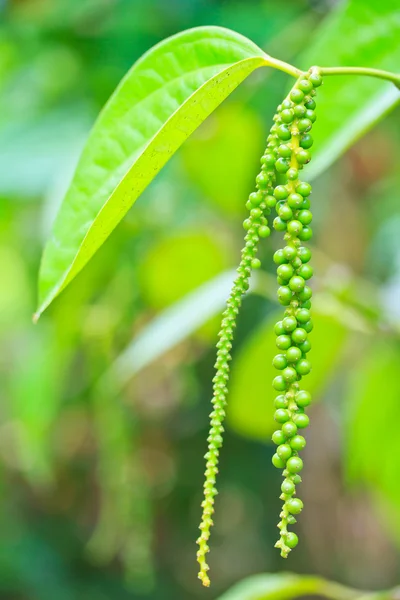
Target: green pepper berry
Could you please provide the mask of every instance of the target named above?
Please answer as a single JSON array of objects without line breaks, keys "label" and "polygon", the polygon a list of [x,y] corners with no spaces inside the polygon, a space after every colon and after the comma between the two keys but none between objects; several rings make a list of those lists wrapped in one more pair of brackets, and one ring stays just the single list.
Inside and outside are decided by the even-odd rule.
[{"label": "green pepper berry", "polygon": [[283,204],[283,205],[279,207],[278,212],[280,218],[285,221],[289,221],[293,216],[293,212],[291,208],[286,204]]},{"label": "green pepper berry", "polygon": [[311,347],[311,343],[309,339],[307,339],[307,340],[298,346],[302,353],[305,354],[306,354],[310,351]]},{"label": "green pepper berry", "polygon": [[281,119],[283,123],[287,124],[292,123],[292,122],[294,119],[294,113],[292,109],[290,108],[286,108],[288,109],[283,109],[280,113]]},{"label": "green pepper berry", "polygon": [[312,121],[308,118],[307,117],[307,112],[309,111],[306,111],[306,118],[300,119],[298,122],[298,128],[301,133],[305,133],[309,131],[312,127]]},{"label": "green pepper berry", "polygon": [[281,487],[281,492],[290,496],[294,493],[295,489],[295,486],[291,479],[286,479],[282,482]]},{"label": "green pepper berry", "polygon": [[291,139],[291,133],[287,126],[283,124],[279,126],[277,130],[277,134],[280,139],[284,141],[287,141]]},{"label": "green pepper berry", "polygon": [[251,265],[252,269],[259,269],[261,266],[261,261],[257,258],[253,258],[251,262]]},{"label": "green pepper berry", "polygon": [[273,226],[276,231],[285,231],[287,227],[286,223],[282,218],[278,217],[276,217],[273,222]]},{"label": "green pepper berry", "polygon": [[282,321],[282,325],[285,332],[292,332],[297,326],[297,319],[293,317],[289,316],[286,316]]},{"label": "green pepper berry", "polygon": [[308,263],[311,258],[311,253],[310,249],[302,246],[297,250],[298,255],[303,263]]},{"label": "green pepper berry", "polygon": [[298,293],[298,297],[301,302],[304,302],[308,300],[312,297],[312,291],[310,287],[306,285],[302,291]]},{"label": "green pepper berry", "polygon": [[296,318],[298,322],[302,324],[308,322],[310,318],[310,311],[306,309],[303,308],[296,311]]},{"label": "green pepper berry", "polygon": [[301,458],[296,456],[290,457],[286,464],[286,467],[289,472],[290,473],[294,473],[292,474],[298,473],[302,470],[303,466],[303,462]]},{"label": "green pepper berry", "polygon": [[300,348],[295,346],[291,346],[286,352],[286,358],[288,362],[293,363],[294,363],[300,360],[302,356],[302,352]]},{"label": "green pepper berry", "polygon": [[291,157],[292,151],[289,145],[283,144],[279,146],[278,151],[279,156],[285,159],[287,159]]},{"label": "green pepper berry", "polygon": [[305,117],[309,119],[312,123],[316,123],[315,122],[317,118],[316,114],[313,110],[307,109],[306,112]]},{"label": "green pepper berry", "polygon": [[287,160],[283,158],[278,158],[278,159],[275,163],[275,167],[277,171],[277,172],[282,174],[287,172],[290,166]]},{"label": "green pepper berry", "polygon": [[283,253],[286,259],[289,260],[289,261],[294,259],[297,255],[297,249],[293,246],[285,246],[283,249]]},{"label": "green pepper berry", "polygon": [[307,332],[302,328],[297,328],[292,332],[291,337],[294,343],[299,344],[303,343],[307,338]]},{"label": "green pepper berry", "polygon": [[278,321],[275,325],[274,327],[274,331],[277,336],[282,335],[283,335],[286,333],[283,327],[282,322],[283,321]]},{"label": "green pepper berry", "polygon": [[273,256],[273,261],[276,263],[274,264],[280,265],[286,263],[287,261],[285,257],[282,249],[280,249],[276,251]]},{"label": "green pepper berry", "polygon": [[270,179],[267,174],[266,174],[262,172],[258,174],[256,178],[256,182],[257,186],[259,186],[260,189],[265,189],[268,187]]},{"label": "green pepper berry", "polygon": [[300,237],[300,233],[302,232],[303,228],[303,226],[300,221],[296,220],[292,220],[286,225],[288,233],[292,235]]},{"label": "green pepper berry", "polygon": [[293,549],[298,545],[298,536],[293,532],[288,532],[286,535],[285,539],[285,543],[288,548]]},{"label": "green pepper berry", "polygon": [[309,416],[304,413],[298,413],[293,416],[293,420],[296,425],[299,429],[306,428],[309,424]]},{"label": "green pepper berry", "polygon": [[314,88],[319,87],[322,83],[322,78],[320,74],[316,72],[314,72],[310,74],[309,80],[312,84]]},{"label": "green pepper berry", "polygon": [[298,498],[291,498],[286,502],[286,506],[288,510],[291,514],[298,514],[302,511],[303,507],[303,502]]},{"label": "green pepper berry", "polygon": [[273,365],[276,369],[281,370],[285,369],[287,366],[287,360],[285,355],[283,354],[279,354],[274,357],[273,361]]},{"label": "green pepper berry", "polygon": [[297,367],[296,365],[296,369],[289,367],[285,368],[282,372],[282,376],[285,381],[289,383],[292,383],[297,380]]},{"label": "green pepper berry", "polygon": [[310,92],[313,88],[313,83],[307,79],[301,79],[297,84],[298,88],[303,92],[306,93]]},{"label": "green pepper berry", "polygon": [[[272,441],[278,446],[285,443],[286,441],[286,439],[282,431],[283,430],[278,430],[274,432],[272,436]],[[300,437],[302,436],[298,436],[296,437]]]},{"label": "green pepper berry", "polygon": [[303,118],[305,115],[306,111],[305,107],[301,104],[300,104],[294,107],[295,118],[296,117],[299,119]]},{"label": "green pepper berry", "polygon": [[307,226],[304,226],[298,236],[301,241],[307,241],[311,239],[313,234],[311,227]]},{"label": "green pepper berry", "polygon": [[[300,435],[296,435],[290,439],[290,446],[293,450],[297,452],[303,450],[306,445],[306,441],[304,437]],[[280,433],[282,433],[281,430]]]},{"label": "green pepper berry", "polygon": [[300,194],[296,193],[291,193],[288,198],[288,204],[291,208],[296,209],[297,209],[301,206],[303,202],[303,198]]},{"label": "green pepper berry", "polygon": [[[309,225],[312,221],[312,213],[308,210],[301,210],[298,215],[297,217],[300,222],[304,225]],[[303,200],[302,198],[302,202],[303,204]]]},{"label": "green pepper berry", "polygon": [[289,402],[285,394],[280,394],[282,395],[277,396],[274,401],[274,406],[276,409],[283,408],[288,408]]},{"label": "green pepper berry", "polygon": [[278,299],[281,304],[285,306],[289,305],[292,298],[292,292],[290,288],[286,286],[280,286],[277,293]]},{"label": "green pepper berry", "polygon": [[296,424],[292,421],[286,421],[282,426],[282,431],[285,436],[289,439],[297,433],[297,428]]},{"label": "green pepper berry", "polygon": [[[296,104],[298,104],[303,101],[304,95],[303,91],[300,89],[298,89],[294,88],[290,93],[290,99]],[[296,111],[294,111],[295,113],[296,115]]]},{"label": "green pepper berry", "polygon": [[316,108],[316,103],[314,99],[310,97],[309,98],[305,103],[304,104],[304,105],[306,109],[314,111]]},{"label": "green pepper berry", "polygon": [[287,383],[285,379],[281,376],[280,375],[275,377],[272,384],[274,389],[278,391],[285,391],[287,388]]},{"label": "green pepper berry", "polygon": [[308,334],[309,333],[313,330],[313,322],[311,319],[306,323],[301,326],[305,329],[305,330]]},{"label": "green pepper berry", "polygon": [[313,269],[310,265],[306,264],[304,264],[299,268],[298,272],[299,276],[303,277],[303,279],[308,280],[313,276]]},{"label": "green pepper berry", "polygon": [[276,341],[276,345],[279,349],[283,350],[287,350],[291,345],[291,340],[290,336],[286,335],[281,335],[277,337]]},{"label": "green pepper berry", "polygon": [[306,359],[302,359],[300,360],[299,360],[295,367],[298,374],[303,376],[308,374],[311,370],[311,363]]},{"label": "green pepper berry", "polygon": [[274,417],[275,421],[279,423],[286,423],[290,418],[290,414],[288,410],[284,409],[277,409],[275,412]]},{"label": "green pepper berry", "polygon": [[305,197],[309,196],[312,190],[310,184],[309,184],[306,182],[299,182],[296,187],[296,192],[304,197]]},{"label": "green pepper berry", "polygon": [[311,156],[308,150],[301,148],[297,150],[296,154],[296,158],[299,164],[303,165],[308,163],[311,159]]},{"label": "green pepper berry", "polygon": [[304,408],[308,406],[311,402],[311,397],[310,393],[304,390],[302,390],[296,393],[295,399],[296,403],[300,408]]},{"label": "green pepper berry", "polygon": [[292,454],[292,450],[289,444],[282,444],[277,448],[277,452],[276,452],[281,459],[286,462],[288,458],[290,458]]},{"label": "green pepper berry", "polygon": [[282,460],[278,455],[279,454],[274,454],[272,458],[272,463],[276,468],[283,469],[285,466],[285,461]]},{"label": "green pepper berry", "polygon": [[297,179],[298,177],[298,169],[291,167],[287,172],[286,174],[287,178],[289,181],[293,181]]},{"label": "green pepper berry", "polygon": [[281,185],[278,185],[274,190],[274,197],[278,200],[284,200],[288,197],[289,193],[285,186]]},{"label": "green pepper berry", "polygon": [[290,279],[289,284],[289,286],[292,291],[297,293],[304,289],[305,285],[305,282],[303,278],[299,276],[294,276]]},{"label": "green pepper berry", "polygon": [[258,233],[259,237],[264,239],[270,236],[271,232],[270,228],[266,225],[265,225],[258,227]]}]

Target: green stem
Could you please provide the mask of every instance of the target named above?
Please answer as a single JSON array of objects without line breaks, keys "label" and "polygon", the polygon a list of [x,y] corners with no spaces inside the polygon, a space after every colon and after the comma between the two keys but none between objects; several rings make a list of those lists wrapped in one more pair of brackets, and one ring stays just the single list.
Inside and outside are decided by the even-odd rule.
[{"label": "green stem", "polygon": [[326,68],[317,67],[322,76],[337,75],[360,75],[369,76],[390,81],[397,87],[400,89],[400,75],[390,72],[378,69],[369,68],[361,67],[324,67]]}]

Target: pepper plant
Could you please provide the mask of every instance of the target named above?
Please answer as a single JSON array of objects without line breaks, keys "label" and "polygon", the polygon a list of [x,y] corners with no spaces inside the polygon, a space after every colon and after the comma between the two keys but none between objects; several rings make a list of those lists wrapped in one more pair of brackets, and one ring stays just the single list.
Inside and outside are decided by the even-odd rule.
[{"label": "pepper plant", "polygon": [[[258,247],[271,233],[271,226],[283,237],[282,246],[272,257],[277,267],[278,301],[284,308],[283,318],[275,324],[277,354],[272,362],[278,373],[271,384],[278,395],[274,400],[277,428],[272,438],[277,447],[271,462],[284,473],[281,491],[283,506],[278,525],[279,538],[276,544],[283,558],[298,544],[298,538],[292,527],[304,504],[296,494],[304,461],[298,455],[307,443],[301,432],[310,424],[305,410],[312,401],[305,382],[312,365],[308,357],[311,346],[309,335],[313,328],[311,313],[312,286],[308,284],[313,275],[310,249],[306,246],[312,235],[311,186],[303,176],[303,169],[311,160],[314,143],[312,131],[318,127],[317,115],[318,91],[323,83],[328,88],[333,76],[347,76],[355,80],[361,76],[379,78],[400,89],[400,75],[373,67],[341,66],[336,67],[312,66],[303,70],[268,55],[248,39],[232,31],[216,27],[201,27],[178,34],[160,43],[139,59],[119,85],[101,113],[88,139],[44,252],[40,273],[37,320],[42,313],[84,267],[163,166],[195,129],[256,69],[267,67],[282,71],[295,80],[289,92],[277,108],[261,160],[261,169],[246,203],[248,215],[243,224],[245,231],[244,245],[236,276],[223,315],[218,339],[205,475],[203,508],[197,556],[200,567],[199,578],[207,587],[210,583],[206,558],[213,518],[219,455],[223,440],[223,425],[228,399],[229,366],[236,321],[253,270],[261,266],[257,253]],[[399,100],[397,92],[386,111]]]}]

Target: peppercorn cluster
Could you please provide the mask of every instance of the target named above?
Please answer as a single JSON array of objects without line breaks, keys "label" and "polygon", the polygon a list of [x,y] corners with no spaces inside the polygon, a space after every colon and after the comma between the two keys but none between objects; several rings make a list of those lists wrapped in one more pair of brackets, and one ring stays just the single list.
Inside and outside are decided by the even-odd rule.
[{"label": "peppercorn cluster", "polygon": [[307,444],[300,431],[308,426],[309,418],[304,411],[311,401],[310,393],[302,389],[302,378],[310,372],[311,366],[307,356],[311,346],[308,336],[313,327],[310,311],[312,291],[306,282],[313,276],[313,270],[309,263],[312,252],[302,244],[312,238],[310,202],[311,185],[299,179],[299,171],[312,159],[309,150],[313,142],[310,132],[316,119],[315,88],[321,86],[322,80],[317,70],[312,70],[299,78],[286,99],[279,107],[275,120],[276,147],[274,152],[266,158],[282,176],[283,182],[275,187],[269,205],[275,201],[276,217],[272,223],[276,230],[284,232],[285,246],[274,253],[274,261],[277,265],[278,301],[286,307],[283,319],[275,324],[276,345],[280,352],[273,358],[273,365],[281,373],[273,379],[273,387],[279,394],[275,399],[275,421],[281,426],[271,437],[277,448],[272,460],[274,466],[283,470],[284,480],[281,487],[283,504],[279,525],[280,537],[276,544],[284,558],[298,544],[298,537],[294,532],[288,531],[288,526],[297,522],[295,516],[301,512],[304,503],[296,496],[296,485],[301,482],[300,474],[304,464],[298,454]]},{"label": "peppercorn cluster", "polygon": [[[284,232],[285,247],[274,254],[274,260],[278,267],[278,301],[286,307],[284,318],[276,324],[277,346],[282,352],[275,357],[272,364],[283,373],[274,379],[273,386],[280,394],[275,400],[275,419],[282,427],[273,434],[273,440],[278,446],[272,462],[276,467],[284,469],[284,480],[282,487],[283,508],[279,525],[281,537],[276,546],[281,548],[281,553],[285,558],[292,547],[297,545],[297,535],[287,530],[287,526],[295,522],[294,514],[301,512],[303,502],[295,497],[295,485],[301,481],[299,474],[303,465],[298,453],[305,445],[305,440],[297,431],[308,426],[308,418],[303,409],[312,401],[309,393],[300,389],[300,381],[312,368],[306,356],[311,346],[307,336],[313,325],[310,317],[311,289],[304,283],[314,274],[309,263],[311,251],[300,243],[311,239],[310,185],[299,180],[299,172],[310,159],[309,149],[313,142],[309,132],[315,119],[315,88],[323,83],[317,70],[313,69],[299,78],[289,95],[279,107],[267,140],[267,147],[261,159],[261,170],[256,179],[256,191],[251,193],[246,204],[250,216],[242,223],[246,231],[245,242],[235,280],[224,311],[217,344],[216,373],[213,379],[213,409],[211,413],[204,487],[203,510],[197,556],[200,568],[198,577],[206,587],[210,585],[206,556],[209,551],[208,543],[214,510],[214,499],[217,494],[216,483],[220,449],[223,442],[223,425],[228,389],[230,354],[236,322],[243,296],[247,291],[252,270],[262,266],[256,255],[260,239],[269,237],[271,232],[267,220],[273,209],[278,213],[272,224],[276,230]],[[278,177],[284,181],[277,184]]]},{"label": "peppercorn cluster", "polygon": [[214,497],[218,494],[215,486],[218,469],[219,452],[223,442],[222,434],[224,430],[222,423],[225,416],[228,388],[230,354],[236,321],[243,296],[249,288],[249,280],[252,270],[261,267],[261,262],[256,256],[260,238],[266,238],[270,236],[271,231],[268,225],[267,218],[275,204],[273,192],[276,181],[276,173],[273,163],[265,159],[266,155],[276,157],[277,148],[275,135],[271,135],[267,141],[267,148],[261,160],[261,170],[256,179],[256,191],[251,193],[246,204],[249,214],[248,218],[243,222],[243,226],[246,231],[245,244],[241,253],[241,258],[236,277],[224,311],[222,317],[221,329],[218,335],[217,354],[215,366],[216,373],[213,379],[213,409],[210,415],[210,428],[208,440],[208,450],[205,456],[206,464],[204,491],[204,499],[202,503],[203,512],[200,526],[201,534],[197,541],[199,547],[197,557],[200,567],[199,578],[205,586],[209,586],[210,581],[207,573],[209,569],[206,559],[209,548],[208,543],[214,510]]}]

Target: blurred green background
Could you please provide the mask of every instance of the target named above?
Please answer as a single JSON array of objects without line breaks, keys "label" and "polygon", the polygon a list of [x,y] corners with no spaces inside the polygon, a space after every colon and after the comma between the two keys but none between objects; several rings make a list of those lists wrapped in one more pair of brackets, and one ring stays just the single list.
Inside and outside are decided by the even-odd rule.
[{"label": "blurred green background", "polygon": [[218,318],[240,253],[245,200],[251,191],[273,112],[288,87],[287,77],[281,73],[252,75],[201,127],[162,171],[98,254],[37,325],[32,325],[40,253],[92,122],[122,76],[143,52],[165,37],[186,28],[206,24],[222,25],[242,32],[276,57],[294,62],[336,3],[329,0],[224,0],[146,0],[3,0],[0,4],[0,270],[0,400],[0,598],[7,600],[94,600],[215,598],[243,577],[253,573],[287,570],[319,574],[353,586],[382,589],[400,582],[400,291],[399,112],[394,112],[314,182],[315,321],[310,386],[317,401],[312,408],[301,495],[306,505],[296,529],[302,542],[285,563],[274,548],[279,509],[280,473],[271,466],[273,322],[277,319],[271,254],[279,243],[276,235],[262,247],[263,268],[243,306],[235,342],[229,413],[224,444],[211,557],[212,588],[207,593],[197,581],[195,556]]}]

